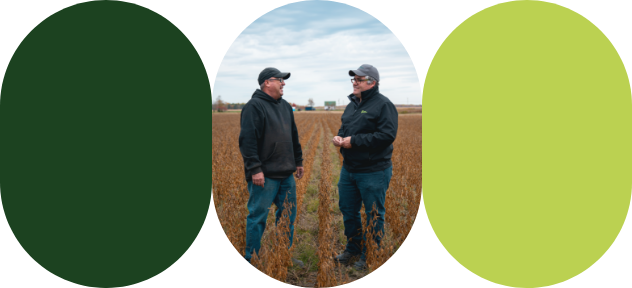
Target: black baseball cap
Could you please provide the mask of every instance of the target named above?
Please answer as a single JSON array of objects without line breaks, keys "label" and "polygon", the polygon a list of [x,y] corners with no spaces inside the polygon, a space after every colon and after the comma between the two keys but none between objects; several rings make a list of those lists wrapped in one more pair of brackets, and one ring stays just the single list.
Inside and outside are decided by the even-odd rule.
[{"label": "black baseball cap", "polygon": [[266,80],[272,77],[278,78],[287,79],[291,76],[289,72],[281,72],[277,69],[272,67],[269,67],[262,70],[259,75],[258,80],[259,85],[260,85]]},{"label": "black baseball cap", "polygon": [[373,66],[369,64],[363,64],[356,70],[349,70],[349,75],[353,77],[354,76],[356,75],[361,76],[369,76],[373,78],[377,81],[379,82],[380,81],[379,77],[379,73],[377,69]]}]

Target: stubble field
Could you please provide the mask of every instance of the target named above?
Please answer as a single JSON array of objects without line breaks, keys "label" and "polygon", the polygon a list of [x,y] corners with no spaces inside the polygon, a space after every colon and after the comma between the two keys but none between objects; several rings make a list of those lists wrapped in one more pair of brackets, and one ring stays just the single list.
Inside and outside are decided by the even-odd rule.
[{"label": "stubble field", "polygon": [[[367,263],[369,268],[363,272],[336,264],[332,257],[344,251],[346,243],[342,215],[338,207],[338,193],[337,184],[343,158],[330,141],[339,129],[341,112],[311,112],[295,112],[295,119],[303,151],[305,176],[297,181],[297,214],[293,244],[289,252],[281,247],[287,247],[288,220],[286,215],[275,227],[274,222],[275,205],[271,207],[260,253],[252,262],[259,270],[278,280],[298,286],[311,287],[330,287],[347,283],[362,277],[378,268],[395,253],[407,236],[417,215],[421,198],[422,174],[422,119],[421,114],[400,115],[398,132],[392,157],[393,173],[386,199],[385,233],[380,250],[375,248],[375,243],[368,241]],[[240,130],[240,113],[214,113],[212,126],[213,140],[213,201],[221,224],[228,238],[242,256],[244,252],[248,194],[244,173],[243,162],[238,145],[238,138]],[[301,260],[306,264],[303,268],[292,265],[292,257]],[[366,225],[365,215],[362,209],[364,227],[371,233],[370,225]]]}]

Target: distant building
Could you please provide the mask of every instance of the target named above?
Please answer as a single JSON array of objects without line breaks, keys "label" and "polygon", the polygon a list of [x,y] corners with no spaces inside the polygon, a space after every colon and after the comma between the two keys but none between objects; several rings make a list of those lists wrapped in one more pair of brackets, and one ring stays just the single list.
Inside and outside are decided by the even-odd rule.
[{"label": "distant building", "polygon": [[336,106],[336,101],[325,101],[324,108],[326,110],[335,110]]}]

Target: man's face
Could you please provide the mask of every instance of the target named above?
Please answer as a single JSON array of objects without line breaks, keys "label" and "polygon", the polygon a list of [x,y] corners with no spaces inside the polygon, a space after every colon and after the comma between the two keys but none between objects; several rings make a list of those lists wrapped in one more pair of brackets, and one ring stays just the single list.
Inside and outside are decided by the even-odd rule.
[{"label": "man's face", "polygon": [[276,99],[280,98],[283,94],[283,88],[285,85],[284,79],[280,78],[274,78],[274,77],[267,80],[269,87],[268,91],[270,92],[270,96],[271,96]]},{"label": "man's face", "polygon": [[368,85],[365,76],[361,76],[355,75],[354,78],[353,89],[353,93],[354,95],[358,95],[362,92],[370,89],[374,87],[375,83]]}]

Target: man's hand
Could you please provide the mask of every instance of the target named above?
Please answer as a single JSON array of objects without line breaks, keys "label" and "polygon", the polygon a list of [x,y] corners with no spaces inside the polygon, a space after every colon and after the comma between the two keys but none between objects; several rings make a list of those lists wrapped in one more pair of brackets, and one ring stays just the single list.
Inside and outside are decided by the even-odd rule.
[{"label": "man's hand", "polygon": [[297,168],[296,175],[297,179],[301,179],[303,177],[304,171],[304,167],[302,166],[297,166]]},{"label": "man's hand", "polygon": [[265,180],[263,172],[259,172],[259,173],[252,175],[252,180],[254,185],[258,185],[259,186],[264,187]]},{"label": "man's hand", "polygon": [[343,140],[341,144],[342,147],[348,149],[352,148],[352,146],[350,142],[351,140],[351,136],[349,136],[344,138],[343,139]]},{"label": "man's hand", "polygon": [[343,138],[339,136],[334,136],[332,140],[334,146],[339,147],[341,147],[343,140]]}]

